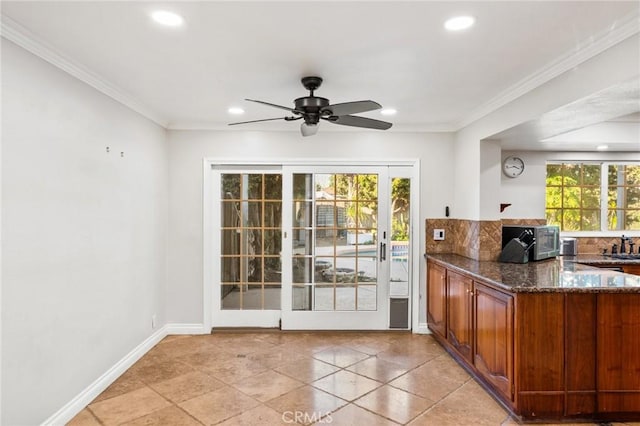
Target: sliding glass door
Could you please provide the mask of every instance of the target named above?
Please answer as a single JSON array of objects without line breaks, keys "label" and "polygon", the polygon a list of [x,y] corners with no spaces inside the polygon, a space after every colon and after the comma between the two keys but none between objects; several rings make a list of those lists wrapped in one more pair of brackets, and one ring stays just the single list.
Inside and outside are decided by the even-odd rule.
[{"label": "sliding glass door", "polygon": [[253,326],[278,327],[280,318],[282,278],[282,173],[278,170],[237,170],[229,169],[214,173],[213,230],[214,298],[213,304],[214,316],[214,325],[227,327],[238,326]]},{"label": "sliding glass door", "polygon": [[284,193],[291,196],[283,215],[284,223],[290,226],[291,237],[284,240],[286,257],[283,256],[283,276],[292,284],[283,290],[282,327],[286,329],[302,328],[323,329],[387,328],[386,287],[382,278],[387,274],[386,254],[387,250],[386,208],[384,195],[388,190],[386,184],[387,168],[373,167],[353,167],[341,168],[324,166],[311,168],[286,168],[292,179],[284,185]]},{"label": "sliding glass door", "polygon": [[406,299],[404,320],[398,328],[407,328],[410,293],[409,254],[409,206],[410,178],[390,176],[389,167],[369,166],[306,166],[272,167],[266,170],[244,168],[215,170],[213,181],[213,233],[212,256],[213,303],[212,322],[214,327],[281,327],[285,329],[385,329],[396,326],[390,319],[391,298]]}]

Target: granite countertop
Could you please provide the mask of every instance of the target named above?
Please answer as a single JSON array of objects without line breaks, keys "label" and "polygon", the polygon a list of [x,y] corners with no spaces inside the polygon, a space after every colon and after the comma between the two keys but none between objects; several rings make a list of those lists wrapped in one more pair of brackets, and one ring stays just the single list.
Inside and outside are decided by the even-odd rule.
[{"label": "granite countertop", "polygon": [[[478,261],[455,254],[425,254],[426,259],[446,264],[449,269],[460,271],[486,282],[498,288],[514,292],[640,292],[640,276],[607,270],[581,264],[582,256],[573,257],[561,257],[523,264],[503,263],[492,261]],[[602,256],[594,255],[596,257],[602,258]]]},{"label": "granite countertop", "polygon": [[565,261],[571,261],[584,264],[599,265],[611,265],[632,264],[636,264],[640,265],[640,258],[619,259],[613,258],[609,255],[605,256],[598,254],[580,254],[576,256],[564,256]]}]

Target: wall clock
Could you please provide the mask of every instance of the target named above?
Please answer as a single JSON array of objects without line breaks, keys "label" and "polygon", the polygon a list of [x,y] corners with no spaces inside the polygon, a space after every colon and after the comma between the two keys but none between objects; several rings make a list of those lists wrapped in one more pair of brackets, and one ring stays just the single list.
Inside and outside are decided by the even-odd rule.
[{"label": "wall clock", "polygon": [[503,162],[503,172],[507,177],[514,178],[519,176],[523,173],[524,169],[524,162],[521,158],[513,156],[508,156]]}]

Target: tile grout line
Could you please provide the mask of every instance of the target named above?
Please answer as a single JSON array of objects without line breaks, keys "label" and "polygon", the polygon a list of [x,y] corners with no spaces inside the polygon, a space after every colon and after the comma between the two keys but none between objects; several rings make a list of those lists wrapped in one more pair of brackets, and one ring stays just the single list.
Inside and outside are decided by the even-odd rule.
[{"label": "tile grout line", "polygon": [[449,396],[460,389],[468,383],[474,379],[471,377],[464,382],[459,386],[448,393],[430,407],[425,410],[417,416],[416,417],[416,418],[421,415],[428,413],[430,411],[440,404]]},{"label": "tile grout line", "polygon": [[[166,342],[162,341],[158,343],[158,347],[163,346],[168,349],[163,355],[167,356],[167,361],[161,361],[157,363],[170,361],[188,367],[192,371],[177,375],[177,377],[194,372],[205,375],[234,390],[256,402],[260,406],[271,408],[266,404],[272,400],[307,386],[345,402],[346,404],[327,413],[331,414],[351,405],[359,408],[397,424],[398,422],[372,410],[358,405],[356,401],[369,395],[387,385],[391,388],[425,400],[425,398],[412,392],[396,387],[390,383],[413,372],[419,368],[432,362],[447,354],[439,354],[421,361],[414,365],[410,363],[409,369],[394,377],[387,378],[384,373],[380,376],[370,377],[365,373],[349,370],[358,364],[372,360],[376,360],[396,366],[404,370],[404,364],[395,362],[378,356],[380,353],[390,351],[392,356],[394,347],[403,347],[403,342],[390,342],[385,339],[380,342],[389,348],[371,354],[373,350],[365,352],[352,346],[348,343],[331,344],[327,347],[320,350],[308,352],[296,352],[300,359],[284,361],[270,366],[258,360],[254,361],[266,370],[255,374],[251,373],[248,377],[230,382],[221,379],[212,371],[171,354],[170,343],[182,340],[175,339]],[[274,373],[298,382],[299,385],[280,395],[275,396],[264,402],[260,401],[237,388],[236,384],[245,379],[268,372]],[[351,400],[346,399],[320,388],[316,387],[313,383],[340,372],[344,371],[377,383],[376,387]],[[317,362],[335,368],[336,370],[316,378],[309,382],[301,380],[290,373],[275,370],[299,361],[304,361]],[[270,351],[281,351],[286,349],[280,347],[291,343],[306,346],[312,344],[304,341],[288,341],[282,340],[275,343],[270,339],[265,339],[261,342],[253,342],[259,347],[254,350],[253,345],[245,340],[241,347],[245,350],[250,348],[249,352],[243,353],[245,356],[264,352],[268,358]],[[317,358],[319,353],[337,348],[351,351],[365,357],[342,367]],[[175,378],[175,377],[152,382],[146,377],[141,375],[137,378],[139,383],[150,389],[153,393],[158,395],[170,404],[169,407],[165,407],[127,421],[132,421],[170,407],[176,407],[182,412],[199,423],[201,422],[173,401],[163,395],[154,388],[156,383]],[[411,418],[409,422],[432,409],[471,380],[467,379],[464,383],[448,393],[436,403]],[[357,343],[362,347],[372,349],[376,347],[375,341]],[[221,360],[234,359],[233,351],[221,353]],[[421,357],[420,350],[415,353],[411,348],[408,353],[403,353],[411,359],[413,356]],[[104,424],[87,404],[90,415],[95,418],[98,423]],[[104,400],[105,401],[128,393],[127,390]],[[232,349],[235,342],[220,342],[220,344],[227,345]],[[185,352],[183,357],[188,356],[198,351],[194,349],[191,353]],[[219,421],[223,422],[242,413],[239,413]],[[196,398],[204,394],[200,394],[189,399]],[[151,362],[149,366],[154,366],[155,362]],[[401,351],[397,355],[404,355]],[[269,347],[264,348],[268,343]]]},{"label": "tile grout line", "polygon": [[88,404],[86,408],[92,416],[100,425],[104,425],[104,422],[93,412],[89,406]]}]

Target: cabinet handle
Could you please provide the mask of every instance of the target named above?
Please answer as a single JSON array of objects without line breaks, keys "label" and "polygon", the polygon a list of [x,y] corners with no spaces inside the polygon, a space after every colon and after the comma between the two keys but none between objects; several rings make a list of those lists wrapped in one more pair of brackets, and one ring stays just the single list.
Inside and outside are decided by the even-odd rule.
[{"label": "cabinet handle", "polygon": [[470,291],[470,295],[473,296],[474,294],[474,292],[472,291]]}]

